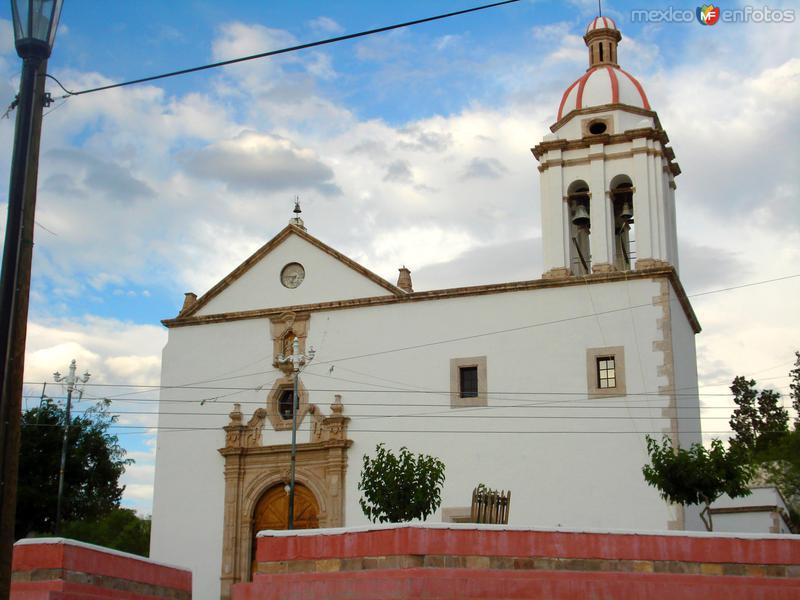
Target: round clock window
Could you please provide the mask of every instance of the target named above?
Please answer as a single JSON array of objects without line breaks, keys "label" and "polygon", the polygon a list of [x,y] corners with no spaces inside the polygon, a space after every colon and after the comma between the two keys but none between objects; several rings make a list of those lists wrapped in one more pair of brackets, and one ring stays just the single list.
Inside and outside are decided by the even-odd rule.
[{"label": "round clock window", "polygon": [[280,277],[282,285],[290,289],[297,288],[303,281],[305,277],[305,271],[302,265],[298,263],[289,263],[282,269]]}]

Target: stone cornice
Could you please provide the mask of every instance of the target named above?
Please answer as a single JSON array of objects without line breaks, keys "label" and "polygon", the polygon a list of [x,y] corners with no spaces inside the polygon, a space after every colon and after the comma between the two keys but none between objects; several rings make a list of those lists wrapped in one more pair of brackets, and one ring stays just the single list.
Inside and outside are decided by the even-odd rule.
[{"label": "stone cornice", "polygon": [[[222,456],[241,455],[266,455],[283,454],[291,452],[291,444],[277,444],[270,445],[247,447],[225,447],[217,450]],[[332,439],[319,442],[297,443],[296,448],[297,452],[323,451],[332,448],[349,448],[353,442],[351,439]]]},{"label": "stone cornice", "polygon": [[250,319],[261,319],[274,317],[289,311],[307,313],[400,303],[426,301],[520,291],[614,282],[629,280],[666,278],[670,281],[681,305],[695,332],[700,333],[701,327],[678,276],[674,269],[668,265],[627,272],[594,273],[586,276],[574,276],[455,288],[361,298],[312,304],[197,316],[186,316],[180,315],[176,318],[163,320],[162,324],[169,328],[181,327]]},{"label": "stone cornice", "polygon": [[592,135],[579,139],[570,140],[562,139],[541,142],[530,150],[538,161],[547,152],[551,150],[558,150],[565,151],[587,149],[596,144],[610,145],[631,142],[637,139],[646,139],[660,142],[664,146],[670,142],[666,132],[660,129],[648,127],[644,128],[633,129],[617,134],[606,134]]},{"label": "stone cornice", "polygon": [[[622,133],[593,135],[574,140],[567,140],[561,139],[542,142],[530,150],[534,156],[541,163],[538,169],[541,173],[551,166],[565,166],[588,163],[593,158],[604,158],[608,160],[629,157],[637,153],[649,153],[663,158],[667,164],[667,170],[675,177],[681,173],[680,167],[675,160],[675,154],[673,149],[667,146],[669,139],[664,129],[644,128],[628,130]],[[569,159],[548,160],[540,161],[548,151],[555,150],[567,151],[576,150],[589,150],[593,145],[600,144],[607,146],[632,142],[638,139],[654,140],[661,144],[661,149],[635,148],[627,151]]]},{"label": "stone cornice", "polygon": [[271,251],[293,234],[301,238],[372,281],[397,296],[403,296],[406,292],[324,243],[296,225],[289,224],[276,235],[203,295],[180,312],[177,318],[169,321],[187,318],[193,316],[211,300],[218,295],[244,274]]},{"label": "stone cornice", "polygon": [[651,110],[632,106],[620,103],[610,103],[608,104],[572,110],[551,126],[550,130],[554,133],[575,116],[594,114],[611,110],[619,110],[639,115],[650,117],[654,119],[657,128],[661,131],[661,126],[656,112]]}]

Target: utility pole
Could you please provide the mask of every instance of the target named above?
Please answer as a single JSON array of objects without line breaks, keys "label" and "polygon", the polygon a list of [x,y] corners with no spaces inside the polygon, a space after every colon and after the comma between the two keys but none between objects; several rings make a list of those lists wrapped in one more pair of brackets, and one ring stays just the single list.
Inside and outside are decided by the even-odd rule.
[{"label": "utility pole", "polygon": [[71,420],[71,411],[72,395],[75,390],[82,396],[82,389],[78,389],[78,384],[85,384],[90,378],[90,374],[87,370],[83,376],[76,376],[77,365],[74,358],[69,365],[69,375],[63,376],[57,371],[53,374],[55,382],[59,383],[63,382],[67,388],[67,399],[63,437],[60,464],[55,527],[55,536],[59,535],[60,531],[61,515],[63,492],[68,444],[68,438]]},{"label": "utility pole", "polygon": [[11,565],[13,552],[24,354],[29,300],[33,233],[42,115],[46,95],[45,90],[46,63],[53,48],[63,0],[18,0],[11,3],[16,51],[23,61],[19,90],[8,199],[8,207],[0,282],[0,600],[6,600],[10,596]]},{"label": "utility pole", "polygon": [[301,354],[299,347],[299,339],[295,336],[292,346],[292,354],[285,358],[282,353],[277,357],[278,363],[283,364],[291,362],[293,373],[293,394],[292,417],[291,455],[290,470],[289,498],[288,507],[288,529],[293,531],[294,527],[295,474],[296,466],[296,441],[298,401],[298,378],[301,367],[306,366],[316,355],[312,346],[307,354]]}]

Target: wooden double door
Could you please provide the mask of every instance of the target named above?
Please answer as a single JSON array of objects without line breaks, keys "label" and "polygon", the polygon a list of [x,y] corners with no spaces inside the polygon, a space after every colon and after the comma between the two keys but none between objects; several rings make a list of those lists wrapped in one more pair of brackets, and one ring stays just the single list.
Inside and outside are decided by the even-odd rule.
[{"label": "wooden double door", "polygon": [[[256,536],[259,531],[266,530],[288,530],[288,504],[289,496],[283,484],[279,484],[266,490],[256,505],[253,518],[253,532],[251,566],[251,574],[256,568]],[[311,529],[319,527],[319,507],[318,502],[313,493],[305,486],[301,484],[295,484],[294,516],[294,529]]]}]

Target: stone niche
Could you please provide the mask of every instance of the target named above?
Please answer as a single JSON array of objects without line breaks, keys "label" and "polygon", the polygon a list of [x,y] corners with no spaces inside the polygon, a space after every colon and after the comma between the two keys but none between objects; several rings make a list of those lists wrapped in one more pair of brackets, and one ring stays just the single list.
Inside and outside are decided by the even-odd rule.
[{"label": "stone niche", "polygon": [[[245,424],[240,404],[235,404],[228,425],[224,427],[226,434],[226,446],[219,450],[225,461],[224,471],[225,489],[221,584],[222,598],[229,599],[233,583],[250,581],[254,545],[254,512],[257,504],[266,491],[289,482],[291,448],[290,444],[262,445],[262,430],[269,416],[266,409],[259,407]],[[349,418],[343,415],[344,408],[340,396],[336,395],[327,417],[315,404],[307,408],[312,423],[309,442],[297,443],[296,481],[312,492],[318,504],[319,527],[336,527],[344,525],[344,494],[347,463],[347,452],[353,441],[346,438]]]},{"label": "stone niche", "polygon": [[288,356],[292,354],[292,344],[294,337],[298,339],[300,352],[305,353],[310,318],[310,314],[299,314],[292,312],[287,312],[270,319],[270,333],[273,343],[273,366],[282,371],[288,376],[292,373],[292,363],[278,363],[279,355]]}]

